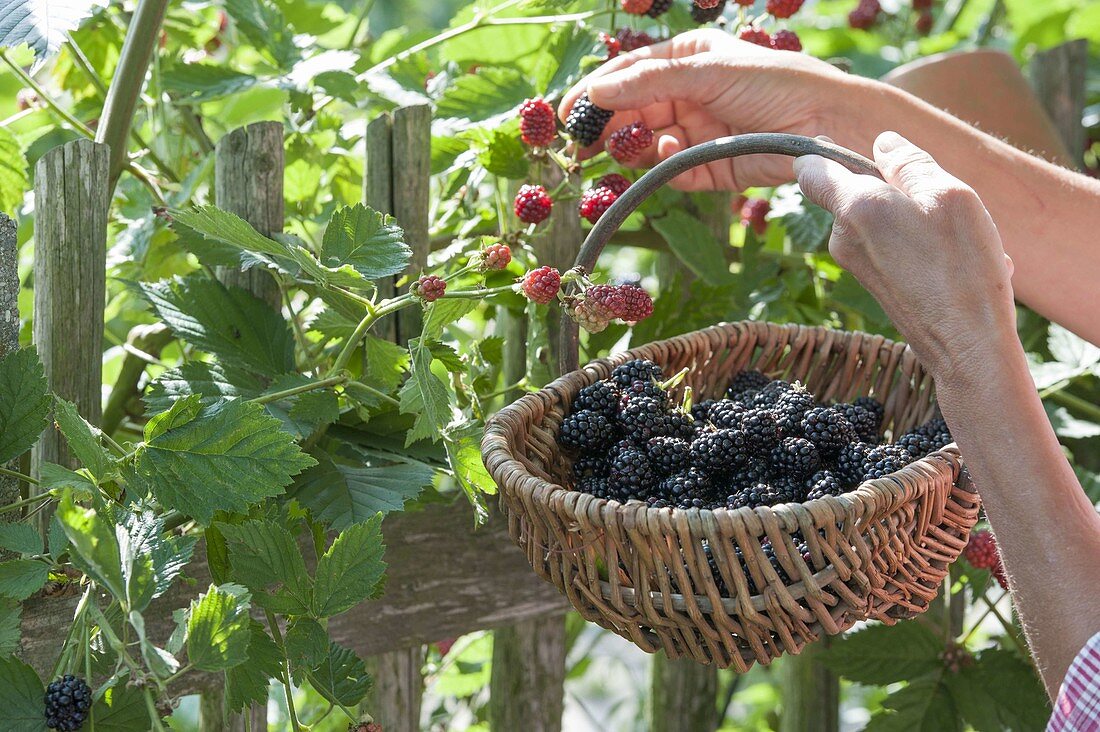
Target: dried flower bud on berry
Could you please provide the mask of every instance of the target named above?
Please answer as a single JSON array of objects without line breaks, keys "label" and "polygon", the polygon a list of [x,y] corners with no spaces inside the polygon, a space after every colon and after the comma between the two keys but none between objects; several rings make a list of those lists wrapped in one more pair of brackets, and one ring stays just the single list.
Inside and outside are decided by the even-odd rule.
[{"label": "dried flower bud on berry", "polygon": [[767,13],[776,18],[788,18],[795,14],[803,5],[804,0],[767,0],[765,8]]},{"label": "dried flower bud on berry", "polygon": [[512,258],[511,252],[509,246],[503,243],[497,243],[487,246],[480,254],[480,259],[479,268],[484,271],[497,270],[503,270],[508,266]]},{"label": "dried flower bud on berry", "polygon": [[433,275],[427,275],[419,278],[414,284],[411,289],[413,294],[426,302],[433,302],[443,296],[446,289],[446,282],[440,277]]},{"label": "dried flower bud on berry", "polygon": [[556,118],[554,110],[546,101],[540,98],[527,99],[519,108],[521,137],[526,144],[536,147],[544,147],[550,145],[557,137]]},{"label": "dried flower bud on berry", "polygon": [[643,15],[648,12],[655,0],[620,0],[620,6],[624,12],[636,15]]},{"label": "dried flower bud on berry", "polygon": [[616,33],[616,38],[620,41],[623,52],[629,52],[654,44],[657,40],[644,31],[639,31],[629,28],[621,28]]},{"label": "dried flower bud on berry", "polygon": [[757,235],[762,235],[767,228],[767,224],[766,217],[770,210],[770,204],[766,199],[754,198],[746,201],[741,210],[741,221],[742,225],[752,228]]},{"label": "dried flower bud on berry", "polygon": [[521,186],[514,201],[514,212],[521,221],[531,224],[536,224],[543,221],[550,215],[553,203],[545,188],[540,185],[526,184]]},{"label": "dried flower bud on berry", "polygon": [[606,210],[617,200],[618,196],[614,191],[606,187],[596,186],[584,192],[579,202],[578,209],[580,216],[592,223],[596,223]]},{"label": "dried flower bud on berry", "polygon": [[605,32],[600,32],[599,38],[606,48],[608,53],[607,57],[609,60],[617,57],[622,49],[622,43],[617,37],[612,36]]},{"label": "dried flower bud on berry", "polygon": [[557,269],[547,266],[543,266],[527,272],[522,281],[521,288],[525,296],[539,304],[549,304],[556,298],[561,286],[561,276]]},{"label": "dried flower bud on berry", "polygon": [[771,48],[777,50],[793,51],[798,52],[802,50],[802,45],[798,36],[795,32],[784,29],[776,32],[771,38]]},{"label": "dried flower bud on berry", "polygon": [[620,163],[626,163],[636,158],[639,154],[653,143],[654,133],[644,122],[636,121],[630,125],[624,126],[610,135],[607,141],[607,149],[611,156]]},{"label": "dried flower bud on berry", "polygon": [[770,47],[771,42],[771,38],[767,31],[751,26],[746,26],[740,30],[738,36],[740,40],[766,47]]}]

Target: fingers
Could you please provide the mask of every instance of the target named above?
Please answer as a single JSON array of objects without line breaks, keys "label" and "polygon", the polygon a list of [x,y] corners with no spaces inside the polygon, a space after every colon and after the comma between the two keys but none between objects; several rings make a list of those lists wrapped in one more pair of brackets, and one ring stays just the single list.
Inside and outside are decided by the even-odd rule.
[{"label": "fingers", "polygon": [[794,162],[794,170],[799,184],[804,194],[816,204],[831,212],[840,219],[851,212],[859,201],[878,198],[892,190],[888,185],[869,176],[859,175],[848,170],[838,163],[815,154],[797,158]]},{"label": "fingers", "polygon": [[920,200],[929,200],[937,198],[945,191],[967,188],[963,183],[948,173],[926,152],[895,132],[887,131],[880,134],[874,143],[874,154],[876,162],[885,180],[911,197]]}]

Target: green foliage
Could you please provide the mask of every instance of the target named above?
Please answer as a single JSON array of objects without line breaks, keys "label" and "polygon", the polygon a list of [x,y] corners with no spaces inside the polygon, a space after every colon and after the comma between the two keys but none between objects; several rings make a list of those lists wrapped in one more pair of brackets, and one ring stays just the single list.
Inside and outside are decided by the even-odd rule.
[{"label": "green foliage", "polygon": [[223,585],[219,587],[211,586],[208,591],[192,602],[187,622],[187,652],[190,663],[196,668],[206,671],[220,671],[232,668],[247,661],[251,622],[249,617],[250,597],[243,587],[232,585]]},{"label": "green foliage", "polygon": [[31,447],[45,427],[51,403],[51,399],[42,366],[35,351],[28,349],[12,351],[0,360],[0,464],[19,455]]},{"label": "green foliage", "polygon": [[42,700],[44,693],[44,685],[31,667],[18,659],[12,657],[0,660],[0,706],[4,711],[5,727],[13,732],[46,732],[45,722],[42,711]]}]

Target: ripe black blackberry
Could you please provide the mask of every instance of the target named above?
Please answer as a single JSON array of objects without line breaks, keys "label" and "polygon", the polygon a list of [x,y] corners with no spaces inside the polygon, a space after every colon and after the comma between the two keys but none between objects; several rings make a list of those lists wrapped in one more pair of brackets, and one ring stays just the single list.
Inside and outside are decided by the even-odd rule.
[{"label": "ripe black blackberry", "polygon": [[68,674],[52,682],[47,686],[44,696],[46,726],[51,729],[69,732],[80,729],[83,725],[92,702],[92,691],[84,679]]},{"label": "ripe black blackberry", "polygon": [[661,416],[661,426],[658,430],[659,434],[691,441],[695,438],[699,425],[691,415],[677,408]]},{"label": "ripe black blackberry", "polygon": [[610,492],[613,497],[624,502],[631,499],[645,500],[652,492],[656,484],[656,475],[646,453],[638,448],[631,447],[620,450],[611,461],[608,479]]},{"label": "ripe black blackberry", "polygon": [[727,498],[727,508],[732,510],[743,507],[752,508],[767,505],[768,498],[772,491],[772,487],[766,483],[755,483],[741,490]]},{"label": "ripe black blackberry", "polygon": [[771,479],[771,467],[769,463],[769,454],[755,454],[749,456],[731,477],[730,487],[732,488],[731,492],[737,492],[758,483],[769,483]]},{"label": "ripe black blackberry", "polygon": [[646,397],[657,400],[661,404],[662,409],[667,407],[669,398],[668,394],[659,384],[652,380],[638,380],[621,390],[620,406],[625,406],[628,401],[640,397]]},{"label": "ripe black blackberry", "polygon": [[746,410],[744,406],[731,400],[721,400],[714,403],[710,408],[708,417],[710,422],[717,428],[737,428],[741,422],[741,416]]},{"label": "ripe black blackberry", "polygon": [[709,8],[704,8],[693,2],[691,9],[691,16],[694,22],[701,25],[715,21],[722,16],[726,6],[726,0],[722,0],[716,5]]},{"label": "ripe black blackberry", "polygon": [[647,444],[647,454],[654,468],[660,476],[666,476],[681,472],[689,467],[690,449],[690,443],[683,439],[672,437],[656,437],[649,440]]},{"label": "ripe black blackberry", "polygon": [[922,458],[937,450],[936,444],[931,437],[917,430],[914,430],[904,434],[895,441],[895,444],[904,448],[916,459]]},{"label": "ripe black blackberry", "polygon": [[710,409],[719,402],[712,399],[707,399],[693,404],[691,408],[691,414],[697,423],[704,424],[708,422]]},{"label": "ripe black blackberry", "polygon": [[895,444],[879,446],[873,449],[868,453],[866,467],[862,480],[869,480],[881,478],[891,473],[896,472],[913,461],[912,455],[903,447]]},{"label": "ripe black blackberry", "polygon": [[839,410],[832,407],[815,407],[806,412],[801,422],[801,431],[804,437],[814,444],[825,459],[834,455],[845,445],[850,443],[856,439],[856,431]]},{"label": "ripe black blackberry", "polygon": [[614,441],[616,434],[614,423],[602,414],[587,410],[582,410],[569,415],[562,423],[558,440],[563,447],[570,449],[592,452],[605,449]]},{"label": "ripe black blackberry", "polygon": [[869,408],[855,403],[836,404],[835,407],[851,425],[855,431],[858,440],[863,442],[878,443],[881,426],[881,417]]},{"label": "ripe black blackberry", "polygon": [[598,498],[604,499],[608,499],[612,498],[611,492],[609,488],[609,480],[607,476],[588,475],[578,479],[574,484],[575,490],[593,495]]},{"label": "ripe black blackberry", "polygon": [[[798,383],[791,385],[789,389],[779,392],[770,408],[777,420],[781,437],[794,437],[801,436],[801,423],[807,412],[816,406],[816,402],[813,396]],[[761,391],[757,396],[758,403],[764,395],[765,391]],[[767,406],[761,403],[757,406]]]},{"label": "ripe black blackberry", "polygon": [[622,389],[628,388],[636,381],[650,382],[655,381],[661,382],[664,378],[662,369],[656,364],[650,361],[641,359],[635,359],[615,367],[611,376],[612,381]]},{"label": "ripe black blackberry", "polygon": [[640,396],[626,402],[618,415],[617,420],[619,427],[625,436],[640,445],[645,444],[649,439],[662,435],[664,423],[664,405],[657,400],[650,397]]},{"label": "ripe black blackberry", "polygon": [[859,442],[854,442],[842,448],[837,455],[834,472],[844,489],[849,490],[861,483],[868,467],[868,455],[874,446],[867,443]]},{"label": "ripe black blackberry", "polygon": [[802,479],[793,479],[782,477],[774,480],[764,496],[765,505],[773,506],[786,503],[801,502],[805,497],[804,485]]},{"label": "ripe black blackberry", "polygon": [[743,412],[740,419],[740,429],[745,433],[750,449],[759,454],[767,454],[778,444],[779,438],[778,422],[773,413],[765,409],[756,408]]},{"label": "ripe black blackberry", "polygon": [[834,473],[828,470],[820,470],[812,475],[805,483],[806,493],[806,500],[814,500],[829,495],[836,496],[841,494],[844,490],[840,480]]},{"label": "ripe black blackberry", "polygon": [[741,398],[749,392],[758,392],[769,384],[772,381],[764,374],[757,370],[743,370],[735,376],[727,390],[727,398],[736,400]]},{"label": "ripe black blackberry", "polygon": [[883,403],[874,397],[866,396],[856,398],[852,403],[855,406],[860,407],[869,411],[873,414],[876,420],[875,434],[876,440],[868,440],[868,442],[878,442],[877,438],[881,435],[885,412]]},{"label": "ripe black blackberry", "polygon": [[653,496],[651,496],[645,500],[648,508],[670,508],[674,505],[666,499]]},{"label": "ripe black blackberry", "polygon": [[581,147],[587,147],[595,143],[599,138],[613,115],[612,111],[598,107],[591,101],[587,93],[583,93],[574,103],[568,114],[565,124],[566,131]]},{"label": "ripe black blackberry", "polygon": [[609,463],[607,457],[602,454],[583,454],[574,461],[572,468],[572,474],[575,480],[579,480],[584,477],[599,476],[607,477],[609,467]]},{"label": "ripe black blackberry", "polygon": [[776,406],[782,396],[794,389],[795,385],[791,383],[778,379],[769,382],[762,387],[753,395],[752,406],[766,408],[772,408]]},{"label": "ripe black blackberry", "polygon": [[744,460],[747,443],[744,433],[733,429],[722,429],[704,433],[691,442],[691,459],[693,464],[709,474],[719,474],[732,472]]},{"label": "ripe black blackberry", "polygon": [[646,14],[649,17],[656,18],[665,13],[672,7],[674,0],[654,0]]},{"label": "ripe black blackberry", "polygon": [[770,458],[773,469],[782,475],[793,478],[805,477],[814,472],[818,467],[821,460],[819,451],[814,444],[805,438],[788,437],[782,439],[771,453]]},{"label": "ripe black blackberry", "polygon": [[572,407],[572,411],[589,410],[601,414],[609,418],[614,418],[619,409],[621,394],[619,387],[614,383],[608,380],[604,380],[592,384],[581,389],[574,401]]},{"label": "ripe black blackberry", "polygon": [[701,470],[693,467],[675,474],[662,481],[658,488],[658,495],[677,507],[702,507],[709,500],[711,487],[709,479]]}]

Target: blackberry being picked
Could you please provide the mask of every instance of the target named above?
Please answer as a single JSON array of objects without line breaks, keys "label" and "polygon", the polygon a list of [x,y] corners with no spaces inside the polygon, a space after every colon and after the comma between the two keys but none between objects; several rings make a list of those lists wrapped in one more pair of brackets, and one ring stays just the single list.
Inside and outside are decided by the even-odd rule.
[{"label": "blackberry being picked", "polygon": [[566,131],[580,146],[587,147],[593,144],[598,140],[614,113],[610,110],[603,109],[595,105],[589,98],[588,94],[584,92],[574,103],[568,114],[565,124]]},{"label": "blackberry being picked", "polygon": [[839,410],[831,407],[816,407],[806,412],[801,423],[801,429],[803,436],[815,445],[823,457],[830,457],[838,452],[840,448],[856,439],[856,432],[852,426]]},{"label": "blackberry being picked", "polygon": [[741,398],[750,392],[757,392],[767,386],[771,381],[766,375],[757,370],[743,370],[735,376],[727,390],[727,397],[735,400]]},{"label": "blackberry being picked", "polygon": [[760,454],[766,454],[778,444],[779,438],[779,431],[778,422],[773,414],[768,410],[757,408],[742,413],[740,421],[740,429],[745,433],[750,449]]},{"label": "blackberry being picked", "polygon": [[652,493],[656,482],[656,476],[648,457],[643,450],[634,447],[621,450],[611,461],[608,479],[611,496],[622,501],[633,499],[643,500]]},{"label": "blackberry being picked", "polygon": [[912,455],[903,447],[895,444],[879,446],[873,449],[867,454],[867,465],[862,480],[869,480],[881,478],[892,473],[896,472],[913,461]]},{"label": "blackberry being picked", "polygon": [[726,0],[719,0],[719,2],[709,7],[705,7],[697,3],[693,3],[691,10],[691,16],[694,22],[701,25],[715,21],[722,16],[726,6]]},{"label": "blackberry being picked", "polygon": [[662,381],[664,377],[662,369],[656,364],[650,361],[642,359],[634,359],[618,366],[612,371],[611,380],[622,388],[628,388],[636,381],[650,382],[655,381]]},{"label": "blackberry being picked", "polygon": [[625,436],[640,444],[644,444],[653,437],[659,436],[665,423],[663,419],[664,404],[656,399],[644,396],[638,396],[625,402],[618,416],[618,423]]},{"label": "blackberry being picked", "polygon": [[68,674],[52,682],[47,686],[44,697],[46,726],[51,729],[69,732],[79,730],[83,725],[92,702],[92,691],[84,679]]},{"label": "blackberry being picked", "polygon": [[691,445],[691,459],[694,465],[711,474],[729,473],[744,461],[747,442],[743,432],[733,429],[721,429],[711,432],[707,432],[696,438]]},{"label": "blackberry being picked", "polygon": [[816,446],[806,438],[789,437],[783,438],[771,453],[771,464],[776,471],[785,476],[795,478],[808,476],[816,470],[820,463],[820,454]]},{"label": "blackberry being picked", "polygon": [[588,410],[601,414],[609,418],[614,418],[620,407],[621,393],[619,387],[611,381],[603,380],[592,384],[581,389],[573,403],[573,411]]},{"label": "blackberry being picked", "polygon": [[812,475],[806,482],[806,500],[815,500],[827,495],[836,496],[844,492],[844,489],[838,477],[832,472],[828,470],[820,470]]},{"label": "blackberry being picked", "polygon": [[686,440],[674,437],[654,437],[647,444],[647,454],[654,468],[658,474],[666,476],[681,472],[689,467],[690,449],[690,443]]},{"label": "blackberry being picked", "polygon": [[563,420],[559,434],[559,443],[566,448],[590,452],[604,449],[612,443],[616,435],[614,425],[606,416],[592,411],[584,410],[570,415]]}]

